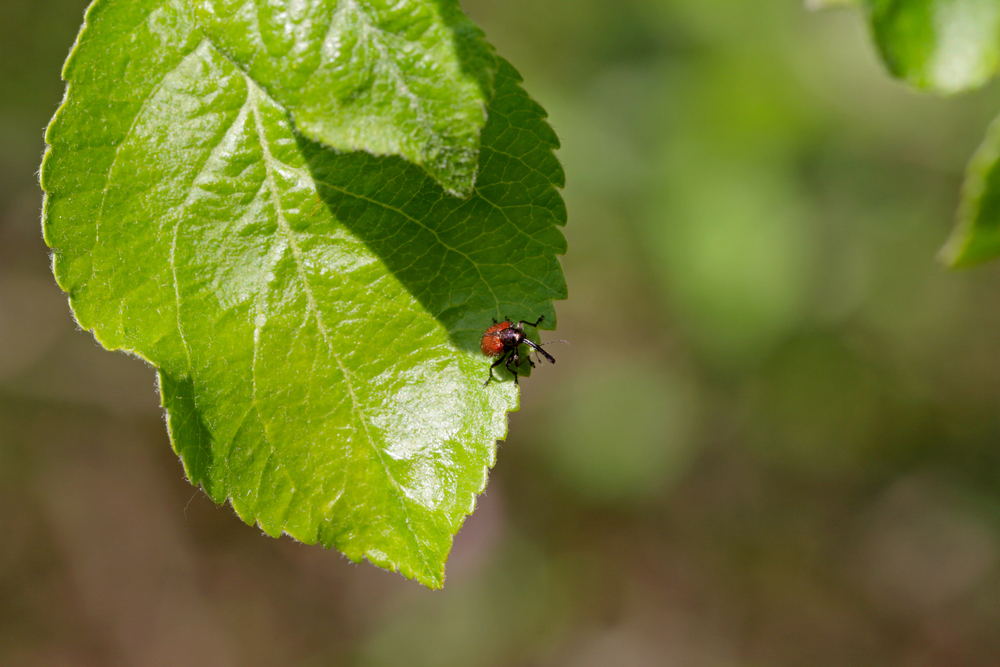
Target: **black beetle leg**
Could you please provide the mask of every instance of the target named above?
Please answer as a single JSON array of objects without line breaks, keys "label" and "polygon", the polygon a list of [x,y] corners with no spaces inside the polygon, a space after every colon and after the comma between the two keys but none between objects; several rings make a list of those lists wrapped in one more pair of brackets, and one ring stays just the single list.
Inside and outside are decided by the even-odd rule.
[{"label": "black beetle leg", "polygon": [[499,359],[490,366],[489,372],[489,376],[488,380],[484,383],[484,387],[488,385],[494,378],[495,380],[493,373],[493,369],[499,365],[504,362],[504,357],[508,355],[502,355]]},{"label": "black beetle leg", "polygon": [[[516,368],[520,362],[520,357],[515,349],[510,356],[509,356],[505,365],[506,369],[513,374],[515,383],[516,385],[519,384],[518,375]],[[511,369],[511,362],[515,363],[514,364],[515,368]]]},{"label": "black beetle leg", "polygon": [[533,327],[537,328],[538,324],[540,324],[543,319],[544,319],[544,315],[542,315],[533,323],[530,322],[525,320],[521,320],[518,324],[526,324]]}]

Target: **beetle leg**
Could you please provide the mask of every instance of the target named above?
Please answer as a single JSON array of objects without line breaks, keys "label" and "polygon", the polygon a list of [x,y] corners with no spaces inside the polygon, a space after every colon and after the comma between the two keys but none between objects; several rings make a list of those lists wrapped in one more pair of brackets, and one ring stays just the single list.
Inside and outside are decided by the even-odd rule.
[{"label": "beetle leg", "polygon": [[[515,349],[507,359],[505,366],[507,370],[513,374],[514,378],[515,384],[519,384],[518,378],[518,374],[516,368],[520,362],[520,357]],[[511,369],[511,362],[514,362],[515,368]]]},{"label": "beetle leg", "polygon": [[489,376],[488,380],[484,383],[484,387],[488,385],[494,378],[495,380],[493,373],[493,369],[499,365],[504,362],[504,357],[508,355],[502,355],[499,359],[490,366],[489,372]]},{"label": "beetle leg", "polygon": [[526,324],[533,327],[537,327],[541,322],[544,318],[544,315],[542,315],[533,323],[530,322],[525,320],[521,320],[518,324]]}]

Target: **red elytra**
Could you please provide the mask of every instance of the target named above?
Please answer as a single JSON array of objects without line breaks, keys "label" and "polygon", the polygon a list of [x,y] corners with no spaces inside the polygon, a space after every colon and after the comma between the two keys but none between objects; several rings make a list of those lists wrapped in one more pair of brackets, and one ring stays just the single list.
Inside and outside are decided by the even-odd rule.
[{"label": "red elytra", "polygon": [[[496,322],[486,330],[481,341],[481,352],[488,357],[500,357],[490,366],[489,377],[484,386],[488,385],[494,378],[492,370],[502,363],[514,375],[515,384],[518,384],[518,374],[516,368],[522,362],[519,351],[520,345],[526,345],[542,355],[548,361],[554,364],[556,360],[552,356],[542,349],[541,345],[549,343],[536,344],[524,335],[523,330],[525,324],[536,328],[545,316],[541,316],[533,323],[523,320],[514,325],[508,316],[502,322]],[[528,357],[527,359],[532,368],[536,366]],[[548,341],[552,342],[566,342],[564,341]]]},{"label": "red elytra", "polygon": [[503,353],[504,349],[499,333],[503,330],[513,326],[510,321],[505,321],[497,323],[489,327],[484,334],[481,343],[481,350],[484,355],[491,357],[495,357]]}]

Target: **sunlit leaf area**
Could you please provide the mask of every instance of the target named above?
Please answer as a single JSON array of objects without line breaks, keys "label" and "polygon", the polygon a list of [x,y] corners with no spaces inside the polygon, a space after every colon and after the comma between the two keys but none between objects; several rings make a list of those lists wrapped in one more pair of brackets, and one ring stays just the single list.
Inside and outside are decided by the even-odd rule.
[{"label": "sunlit leaf area", "polygon": [[[421,667],[617,666],[776,667],[874,665],[992,667],[1000,654],[1000,262],[954,272],[935,258],[954,226],[967,165],[1000,108],[993,43],[963,51],[954,30],[934,39],[941,49],[923,52],[898,36],[930,16],[980,16],[992,2],[914,2],[916,19],[892,23],[901,2],[822,2],[818,13],[793,0],[463,0],[462,7],[549,115],[566,175],[567,253],[560,257],[569,299],[555,301],[561,345],[546,348],[559,360],[525,377],[484,493],[454,539],[442,591],[286,536],[273,539],[191,485],[169,442],[153,368],[128,354],[108,352],[77,326],[55,281],[40,227],[39,161],[45,146],[43,130],[63,98],[60,70],[81,23],[85,0],[3,0],[0,38],[0,665],[36,666],[173,665]],[[979,207],[963,213],[992,234],[991,201],[966,192]],[[995,254],[987,235],[967,246],[969,262]],[[906,83],[944,92],[981,85],[972,93],[942,97],[915,91]],[[991,182],[990,142],[978,152],[983,182]],[[295,91],[277,79],[271,92],[294,106]],[[449,389],[423,379],[429,398]],[[458,191],[470,175],[456,166]],[[423,155],[407,143],[398,153]]]}]

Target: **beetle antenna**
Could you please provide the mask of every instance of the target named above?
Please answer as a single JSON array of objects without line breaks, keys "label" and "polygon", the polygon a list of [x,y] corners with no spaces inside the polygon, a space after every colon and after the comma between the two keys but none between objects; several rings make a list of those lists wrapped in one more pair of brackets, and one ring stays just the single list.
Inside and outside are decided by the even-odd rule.
[{"label": "beetle antenna", "polygon": [[[540,343],[539,346],[543,346],[552,343],[560,343],[569,344],[569,342],[564,340],[556,340],[552,341],[548,341]],[[546,354],[546,358],[550,358],[550,356]],[[537,351],[536,353],[536,359],[537,357]],[[551,362],[554,363],[554,360]]]},{"label": "beetle antenna", "polygon": [[535,343],[529,340],[525,339],[523,342],[534,350],[539,353],[546,358],[546,360],[553,364],[557,361],[541,347],[541,345]]}]

